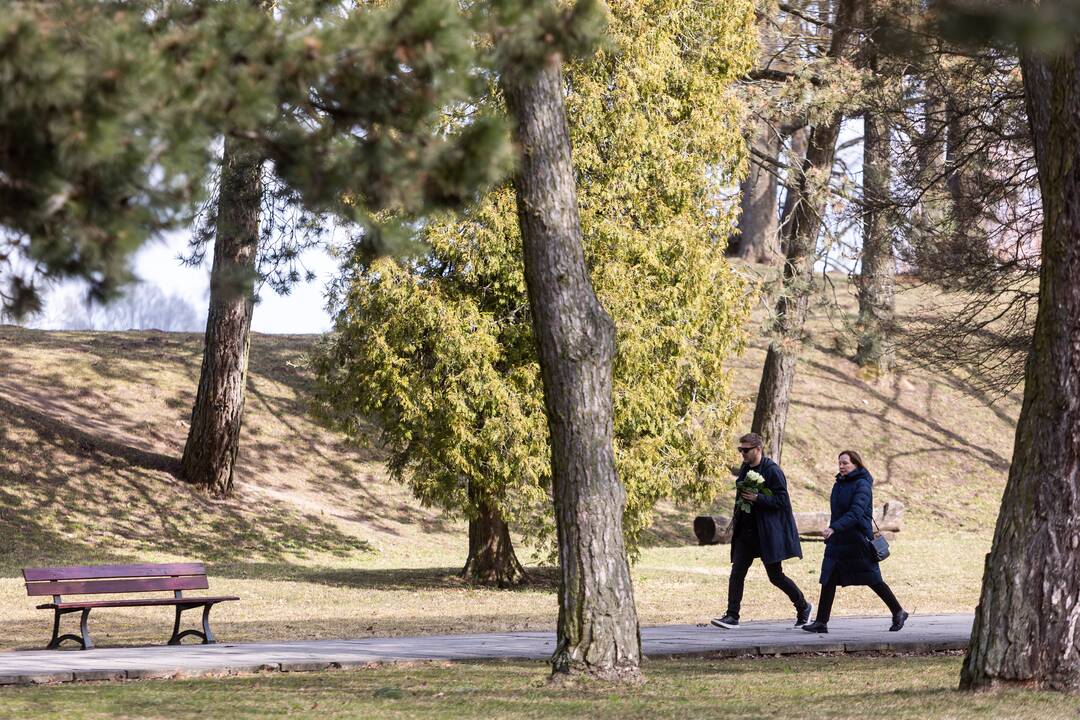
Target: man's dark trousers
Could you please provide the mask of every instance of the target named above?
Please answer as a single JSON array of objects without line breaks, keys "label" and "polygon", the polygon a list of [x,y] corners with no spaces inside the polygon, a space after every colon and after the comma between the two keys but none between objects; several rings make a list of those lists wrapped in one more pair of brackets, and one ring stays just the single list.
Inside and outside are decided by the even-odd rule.
[{"label": "man's dark trousers", "polygon": [[[732,540],[732,552],[733,556],[731,574],[729,580],[727,614],[738,620],[744,591],[745,577],[755,558],[760,558],[756,524],[752,516],[739,523],[739,532]],[[781,562],[765,564],[766,572],[771,583],[782,590],[789,598],[797,610],[801,610],[805,605],[806,601],[803,594],[795,583],[783,573]]]}]

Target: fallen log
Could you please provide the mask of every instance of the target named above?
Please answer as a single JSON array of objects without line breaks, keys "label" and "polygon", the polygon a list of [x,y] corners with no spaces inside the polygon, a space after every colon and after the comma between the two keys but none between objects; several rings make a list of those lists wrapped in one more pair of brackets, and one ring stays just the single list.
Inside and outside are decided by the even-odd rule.
[{"label": "fallen log", "polygon": [[712,545],[730,542],[733,530],[730,517],[722,516],[697,516],[693,522],[693,529],[699,545]]},{"label": "fallen log", "polygon": [[[722,516],[697,516],[693,522],[693,529],[699,545],[730,544],[733,530],[730,517]],[[874,510],[874,517],[882,534],[890,539],[902,530],[905,505],[899,501],[889,501]],[[829,525],[830,512],[799,512],[794,514],[796,524],[799,535],[808,538],[823,536],[823,532]]]}]

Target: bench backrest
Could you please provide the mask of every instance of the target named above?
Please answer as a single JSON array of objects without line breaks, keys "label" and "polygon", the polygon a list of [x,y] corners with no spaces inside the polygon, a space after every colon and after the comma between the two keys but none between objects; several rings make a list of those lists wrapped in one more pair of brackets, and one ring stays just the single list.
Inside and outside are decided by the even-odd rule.
[{"label": "bench backrest", "polygon": [[144,564],[59,567],[49,568],[26,568],[22,571],[27,590],[28,596],[49,596],[167,591],[205,589],[209,588],[204,565],[200,563]]}]

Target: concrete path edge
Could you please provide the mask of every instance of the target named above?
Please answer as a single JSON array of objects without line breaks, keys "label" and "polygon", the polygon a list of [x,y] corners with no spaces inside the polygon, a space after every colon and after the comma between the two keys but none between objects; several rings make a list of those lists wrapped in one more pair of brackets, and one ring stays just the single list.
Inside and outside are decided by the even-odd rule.
[{"label": "concrete path edge", "polygon": [[[399,662],[432,661],[543,660],[550,656],[555,638],[551,632],[513,632],[503,633],[267,643],[101,648],[85,651],[14,651],[0,654],[0,686],[38,685],[72,682],[219,677],[268,672],[314,672],[337,669],[355,669]],[[643,650],[647,658],[704,657],[727,658],[873,652],[919,654],[967,649],[973,618],[970,614],[913,616],[901,633],[886,632],[881,618],[835,618],[827,635],[801,633],[785,621],[750,622],[733,631],[719,630],[705,624],[642,627]]]}]

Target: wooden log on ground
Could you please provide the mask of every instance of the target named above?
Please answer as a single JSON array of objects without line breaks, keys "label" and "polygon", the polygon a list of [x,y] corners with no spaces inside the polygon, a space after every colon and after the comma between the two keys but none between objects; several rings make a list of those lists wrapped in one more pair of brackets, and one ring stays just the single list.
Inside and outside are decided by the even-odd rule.
[{"label": "wooden log on ground", "polygon": [[699,545],[711,545],[730,542],[733,530],[731,519],[725,516],[699,516],[694,519],[693,526],[694,533]]},{"label": "wooden log on ground", "polygon": [[829,526],[830,512],[795,512],[794,516],[798,533],[800,536],[821,537],[825,528]]},{"label": "wooden log on ground", "polygon": [[[873,516],[881,532],[887,537],[892,537],[903,529],[903,515],[905,507],[901,501],[889,501],[874,510]],[[829,526],[830,512],[801,512],[794,514],[798,531],[801,536],[812,537],[821,537],[825,528]]]},{"label": "wooden log on ground", "polygon": [[[707,545],[730,543],[733,531],[731,518],[724,516],[697,516],[693,522],[693,529],[699,545]],[[889,501],[874,510],[874,517],[882,534],[887,538],[892,538],[903,529],[904,504],[899,501]],[[797,529],[800,536],[809,537],[822,537],[824,529],[829,526],[830,512],[799,512],[794,514]]]}]

